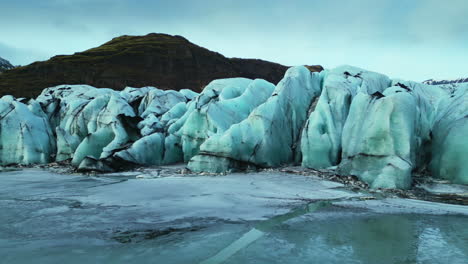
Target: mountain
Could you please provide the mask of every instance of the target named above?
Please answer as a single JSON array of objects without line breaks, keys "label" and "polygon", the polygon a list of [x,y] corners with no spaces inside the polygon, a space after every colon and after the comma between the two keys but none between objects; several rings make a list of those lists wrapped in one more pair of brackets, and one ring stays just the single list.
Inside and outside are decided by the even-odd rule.
[{"label": "mountain", "polygon": [[468,82],[468,78],[458,78],[460,79],[450,80],[439,80],[431,79],[424,81],[423,82],[423,83],[431,85],[451,84],[462,83],[466,83]]},{"label": "mountain", "polygon": [[1,73],[7,70],[12,69],[15,67],[8,61],[0,57],[0,73]]},{"label": "mountain", "polygon": [[4,73],[0,77],[0,95],[9,94],[18,97],[36,97],[44,88],[64,84],[84,84],[121,90],[127,86],[135,87],[154,86],[164,90],[169,89],[178,90],[187,88],[199,92],[211,81],[215,79],[233,77],[260,78],[276,84],[283,76],[288,67],[279,64],[257,59],[249,59],[229,58],[194,44],[180,36],[153,33],[143,36],[123,36],[115,38],[101,46],[71,55],[62,55],[53,57],[46,61],[36,62],[26,66],[16,68]]}]

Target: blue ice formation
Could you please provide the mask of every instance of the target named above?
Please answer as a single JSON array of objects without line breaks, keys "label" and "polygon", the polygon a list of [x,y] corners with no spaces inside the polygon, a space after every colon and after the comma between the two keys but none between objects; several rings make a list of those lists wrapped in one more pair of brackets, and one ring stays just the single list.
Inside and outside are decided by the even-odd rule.
[{"label": "blue ice formation", "polygon": [[235,78],[214,80],[199,94],[189,90],[165,91],[152,87],[135,88],[127,87],[123,92],[83,85],[63,85],[45,89],[39,97],[28,101],[7,96],[0,98],[0,165],[15,164],[32,164],[68,160],[79,169],[103,171],[123,169],[133,166],[147,166],[186,162],[192,171],[221,172],[280,166],[291,164],[317,169],[336,167],[340,174],[357,176],[374,188],[410,188],[413,173],[421,172],[456,183],[468,185],[468,84],[431,85],[408,81],[391,79],[385,75],[349,66],[343,66],[319,72],[311,72],[305,66],[291,67],[277,86],[260,79]]}]

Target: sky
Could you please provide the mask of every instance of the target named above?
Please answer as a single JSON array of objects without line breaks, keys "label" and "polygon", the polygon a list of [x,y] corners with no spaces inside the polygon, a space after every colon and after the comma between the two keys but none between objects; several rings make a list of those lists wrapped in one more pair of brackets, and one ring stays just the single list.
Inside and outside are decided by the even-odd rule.
[{"label": "sky", "polygon": [[54,55],[71,54],[98,46],[119,35],[144,35],[153,32],[184,36],[192,42],[229,57],[256,58],[277,62],[288,66],[320,64],[326,68],[347,64],[386,74],[391,77],[420,81],[432,78],[439,79],[451,79],[468,76],[468,1],[464,0],[238,0],[34,0],[0,0],[0,55],[15,65],[26,65],[35,61],[46,60]]}]

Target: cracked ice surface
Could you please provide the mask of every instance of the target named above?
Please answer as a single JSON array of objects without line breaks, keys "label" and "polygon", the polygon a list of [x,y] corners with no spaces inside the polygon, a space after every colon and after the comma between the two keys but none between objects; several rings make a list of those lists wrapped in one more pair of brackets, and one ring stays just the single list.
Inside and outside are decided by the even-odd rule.
[{"label": "cracked ice surface", "polygon": [[[357,199],[361,194],[348,191],[340,184],[298,175],[270,173],[233,174],[221,177],[203,176],[154,175],[152,179],[135,179],[136,173],[111,174],[99,177],[51,173],[47,171],[29,169],[1,173],[0,204],[2,211],[0,215],[0,252],[4,263],[47,263],[55,262],[78,263],[96,262],[103,263],[155,263],[201,263],[234,244],[240,249],[222,263],[301,263],[313,261],[332,263],[368,263],[429,263],[464,263],[468,254],[466,224],[468,213],[467,207],[399,199],[364,201]],[[309,203],[309,199],[332,199],[332,204],[313,211],[301,211],[301,207]],[[245,246],[247,234],[256,234]]]},{"label": "cracked ice surface", "polygon": [[[145,214],[153,214],[153,222],[164,222],[193,217],[206,218],[216,218],[228,220],[258,220],[286,212],[295,205],[304,203],[308,200],[325,199],[336,199],[354,197],[359,195],[343,189],[341,184],[298,175],[261,173],[247,174],[233,174],[221,177],[205,176],[174,176],[145,179],[137,179],[131,174],[113,174],[101,177],[91,177],[79,175],[70,175],[56,174],[41,170],[29,169],[19,171],[1,172],[2,184],[0,191],[0,199],[5,203],[13,205],[15,201],[27,207],[29,200],[33,204],[50,203],[67,201],[64,205],[71,205],[66,211],[70,212],[76,209],[91,208],[115,208],[114,212],[135,211]],[[64,204],[60,204],[56,210],[62,210]],[[139,218],[137,213],[135,221]]]},{"label": "cracked ice surface", "polygon": [[232,174],[220,177],[204,176],[191,177],[187,176],[175,176],[152,179],[129,180],[119,183],[118,186],[108,185],[99,186],[92,189],[93,193],[79,199],[80,202],[87,204],[98,204],[102,206],[122,206],[143,207],[151,211],[160,212],[159,221],[172,221],[176,219],[195,217],[218,218],[229,220],[260,220],[270,216],[287,212],[294,204],[302,204],[305,200],[335,199],[359,196],[346,190],[340,190],[341,184],[301,176],[280,174],[256,173],[254,174]]}]

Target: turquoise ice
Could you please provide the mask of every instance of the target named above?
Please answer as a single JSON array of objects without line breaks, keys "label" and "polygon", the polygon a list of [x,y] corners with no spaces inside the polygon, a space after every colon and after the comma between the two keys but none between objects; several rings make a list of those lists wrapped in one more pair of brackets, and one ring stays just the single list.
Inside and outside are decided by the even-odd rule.
[{"label": "turquoise ice", "polygon": [[313,107],[303,130],[301,141],[301,148],[303,157],[302,164],[304,167],[317,168],[324,168],[336,165],[339,163],[341,151],[342,129],[348,117],[350,105],[357,93],[372,94],[378,92],[382,92],[391,82],[387,76],[380,74],[363,70],[355,67],[347,66],[342,66],[331,70],[326,71],[321,94],[313,103]]},{"label": "turquoise ice", "polygon": [[11,164],[24,164],[47,163],[52,161],[51,156],[54,152],[55,148],[55,143],[53,139],[53,134],[46,116],[34,100],[29,106],[21,102],[10,96],[0,97],[0,165]]},{"label": "turquoise ice", "polygon": [[217,172],[229,170],[236,170],[240,166],[252,165],[262,167],[270,167],[288,163],[299,157],[299,148],[297,144],[312,100],[320,94],[322,76],[317,73],[311,73],[305,66],[290,68],[266,102],[255,108],[245,120],[231,127],[225,132],[209,138],[200,148],[200,155],[193,157],[189,164],[190,169],[196,171],[208,171]]},{"label": "turquoise ice", "polygon": [[320,72],[310,72],[305,66],[291,67],[277,85],[258,79],[234,78],[214,80],[199,94],[189,90],[165,91],[153,87],[129,88],[119,91],[82,85],[62,85],[45,89],[39,97],[28,101],[7,96],[0,98],[0,165],[13,164],[29,164],[68,160],[79,169],[105,171],[125,169],[134,166],[146,166],[188,162],[188,169],[199,172],[223,172],[290,165],[296,165],[316,169],[336,169],[339,174],[357,176],[374,188],[410,188],[414,171],[455,183],[468,184],[468,84],[432,85],[390,78],[385,75],[350,66],[342,66]]}]

